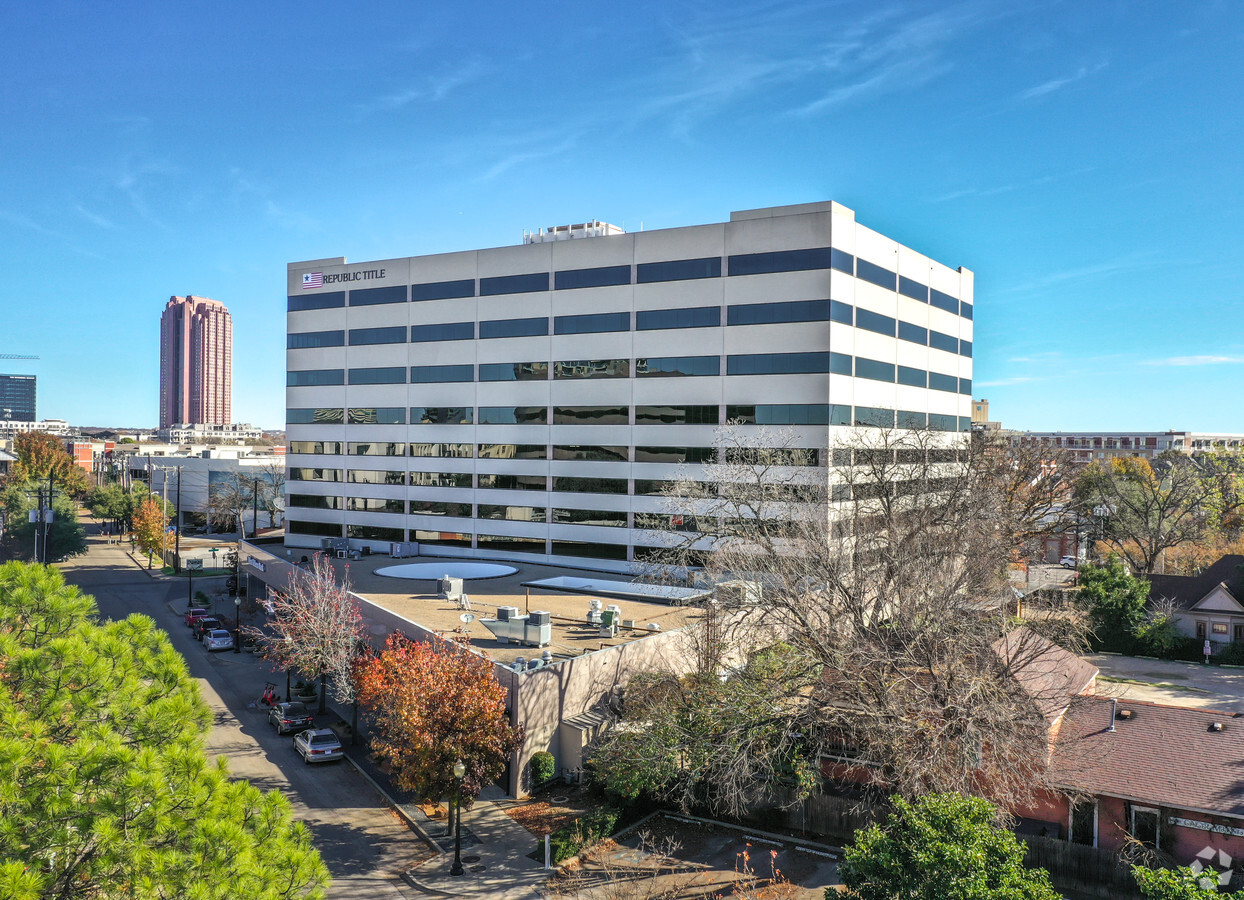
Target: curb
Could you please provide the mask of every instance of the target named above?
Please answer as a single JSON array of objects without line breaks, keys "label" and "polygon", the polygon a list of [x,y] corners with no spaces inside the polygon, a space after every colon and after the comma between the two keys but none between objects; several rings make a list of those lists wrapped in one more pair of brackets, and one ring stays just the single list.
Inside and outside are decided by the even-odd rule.
[{"label": "curb", "polygon": [[438,851],[438,855],[444,855],[439,846],[426,832],[418,822],[398,803],[354,760],[347,753],[342,756],[368,784],[381,795],[384,800],[422,840],[432,848]]}]

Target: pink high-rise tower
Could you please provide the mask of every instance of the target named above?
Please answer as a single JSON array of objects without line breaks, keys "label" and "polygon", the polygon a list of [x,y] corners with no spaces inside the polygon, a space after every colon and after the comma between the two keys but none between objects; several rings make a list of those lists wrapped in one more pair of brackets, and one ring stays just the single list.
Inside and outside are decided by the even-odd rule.
[{"label": "pink high-rise tower", "polygon": [[160,428],[166,428],[179,424],[230,424],[231,415],[232,319],[226,307],[220,302],[196,296],[172,296],[166,305],[161,321]]}]

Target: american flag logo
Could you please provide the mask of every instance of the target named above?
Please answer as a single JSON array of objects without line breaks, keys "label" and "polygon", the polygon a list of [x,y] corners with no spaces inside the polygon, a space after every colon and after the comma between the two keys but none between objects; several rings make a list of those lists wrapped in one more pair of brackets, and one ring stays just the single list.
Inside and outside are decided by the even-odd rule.
[{"label": "american flag logo", "polygon": [[303,274],[302,285],[303,289],[319,288],[323,286],[323,274],[319,272]]}]

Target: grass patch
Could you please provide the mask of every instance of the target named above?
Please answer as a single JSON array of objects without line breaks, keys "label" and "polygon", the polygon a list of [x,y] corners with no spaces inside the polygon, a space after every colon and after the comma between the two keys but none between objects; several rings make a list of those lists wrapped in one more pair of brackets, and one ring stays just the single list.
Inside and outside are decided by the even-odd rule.
[{"label": "grass patch", "polygon": [[1188,685],[1180,685],[1167,682],[1153,682],[1130,678],[1103,675],[1099,675],[1098,680],[1112,683],[1129,684],[1161,688],[1169,690],[1202,694],[1210,694],[1209,690]]}]

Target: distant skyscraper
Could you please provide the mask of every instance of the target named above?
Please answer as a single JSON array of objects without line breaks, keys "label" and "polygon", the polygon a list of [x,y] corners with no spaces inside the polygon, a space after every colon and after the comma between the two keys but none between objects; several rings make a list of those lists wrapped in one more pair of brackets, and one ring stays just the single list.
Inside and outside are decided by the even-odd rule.
[{"label": "distant skyscraper", "polygon": [[0,374],[0,421],[36,421],[36,375],[14,375]]},{"label": "distant skyscraper", "polygon": [[229,424],[231,417],[232,320],[226,307],[220,302],[196,296],[172,296],[162,314],[161,331],[160,428],[167,428],[177,424]]}]

